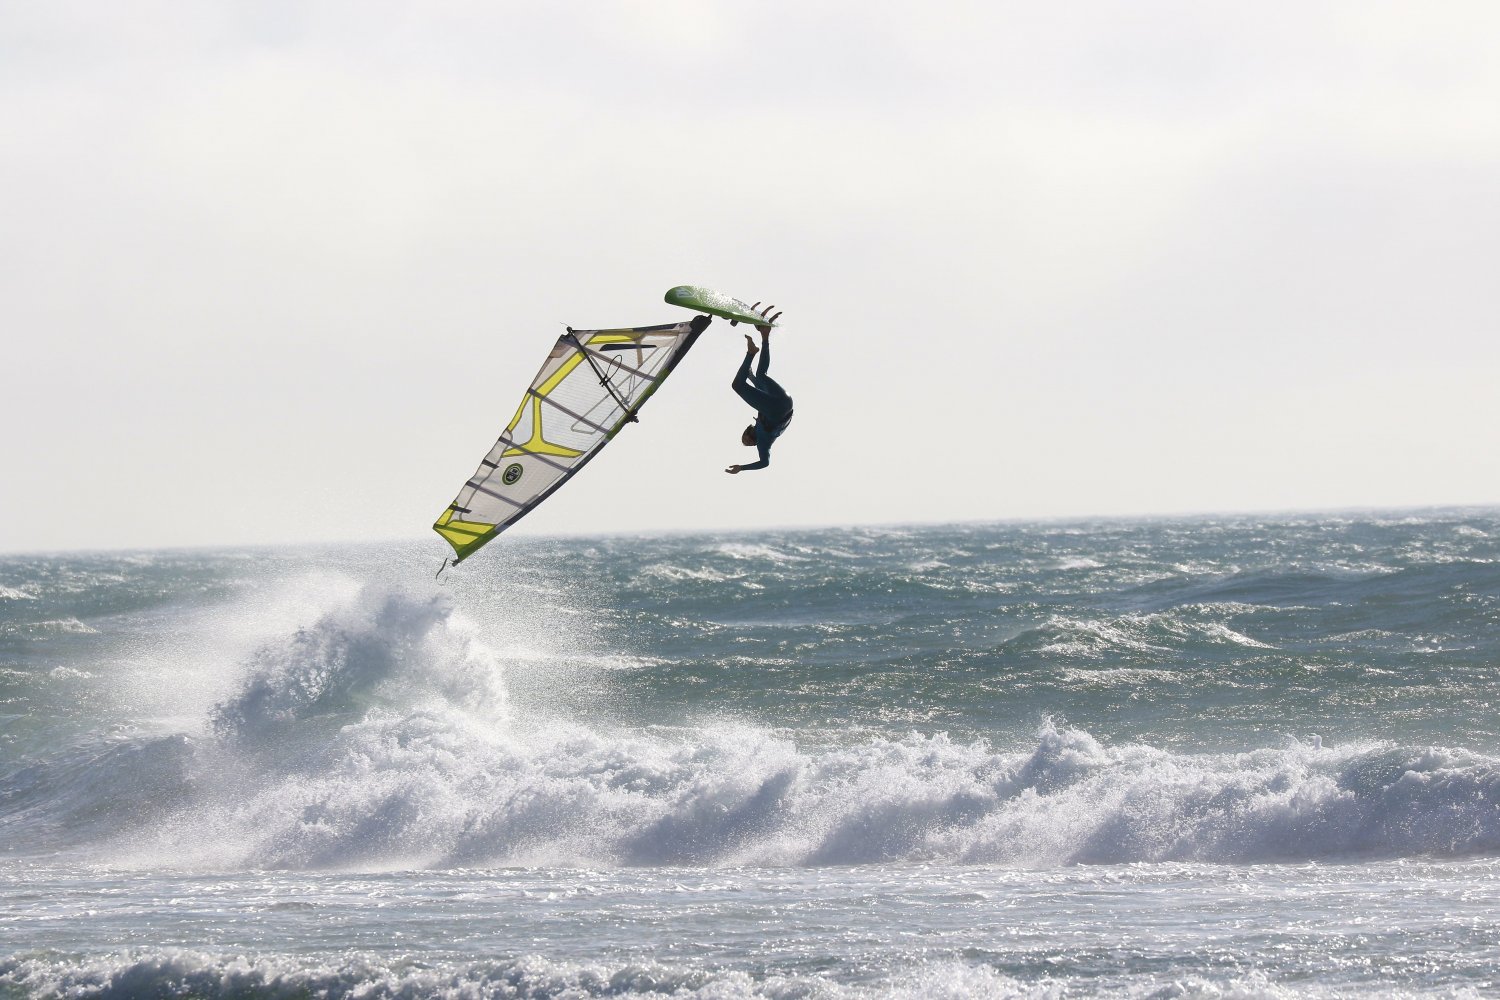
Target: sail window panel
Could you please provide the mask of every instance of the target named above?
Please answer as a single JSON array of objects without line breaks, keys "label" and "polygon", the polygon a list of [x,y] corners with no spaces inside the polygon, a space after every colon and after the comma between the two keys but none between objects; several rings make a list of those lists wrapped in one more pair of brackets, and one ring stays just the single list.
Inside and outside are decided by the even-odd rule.
[{"label": "sail window panel", "polygon": [[601,396],[597,383],[592,387],[565,384],[548,396],[552,407],[543,406],[543,419],[547,428],[547,433],[551,434],[556,423],[565,421],[575,434],[606,434],[624,414],[624,410],[612,396]]},{"label": "sail window panel", "polygon": [[486,457],[489,461],[498,462],[503,454],[506,447],[505,436],[514,442],[524,442],[532,438],[534,431],[534,408],[531,397],[528,393],[523,399],[519,407],[519,415],[515,423],[495,446]]},{"label": "sail window panel", "polygon": [[539,402],[541,436],[516,444],[564,459],[570,457],[567,453],[587,452],[598,444],[605,436],[605,432],[592,425],[608,429],[614,421],[610,419],[581,421],[574,414],[581,414],[577,407],[568,405],[567,396],[560,400],[549,396],[554,405],[544,402]]}]

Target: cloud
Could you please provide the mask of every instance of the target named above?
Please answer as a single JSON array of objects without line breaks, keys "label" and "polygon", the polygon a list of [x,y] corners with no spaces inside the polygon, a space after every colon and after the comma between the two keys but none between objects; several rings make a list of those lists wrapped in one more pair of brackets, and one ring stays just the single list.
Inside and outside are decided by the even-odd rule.
[{"label": "cloud", "polygon": [[[725,385],[737,359],[736,337],[715,327],[642,422],[526,526],[556,532],[584,522],[605,489],[628,523],[646,527],[1021,516],[1279,505],[1495,500],[1500,479],[1482,463],[1453,464],[1415,484],[1404,471],[1437,438],[1449,455],[1491,448],[1479,403],[1500,362],[1489,328],[1498,305],[1487,271],[1499,241],[1500,75],[1486,47],[1498,16],[1489,5],[1276,4],[1236,12],[1194,4],[944,5],[783,3],[507,5],[200,4],[109,9],[78,3],[3,8],[0,128],[0,323],[14,333],[0,381],[8,485],[0,499],[0,548],[330,539],[421,532],[486,449],[560,322],[582,327],[667,320],[660,292],[685,280],[779,300],[789,311],[777,367],[798,399],[798,423],[759,482],[722,476],[744,415]],[[1389,456],[1354,475],[1319,460],[1324,439],[1372,429],[1358,448]],[[1295,400],[1301,434],[1259,434],[1280,400]]]}]

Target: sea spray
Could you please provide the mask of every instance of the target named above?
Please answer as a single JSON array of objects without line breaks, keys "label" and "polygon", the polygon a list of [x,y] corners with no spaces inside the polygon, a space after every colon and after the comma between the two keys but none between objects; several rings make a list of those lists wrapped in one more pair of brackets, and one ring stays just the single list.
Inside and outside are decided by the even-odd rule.
[{"label": "sea spray", "polygon": [[477,693],[474,681],[479,678],[483,696],[503,705],[503,689],[494,677],[476,677],[492,668],[492,664],[476,665],[477,651],[457,647],[450,641],[441,649],[445,637],[436,634],[453,613],[450,599],[443,593],[418,594],[379,587],[364,588],[350,605],[331,611],[311,625],[282,640],[265,644],[255,652],[240,692],[214,709],[210,720],[215,734],[266,740],[300,721],[319,716],[357,717],[358,712],[390,696],[390,688],[400,688],[410,699],[414,683],[428,682],[432,693],[471,695]]}]

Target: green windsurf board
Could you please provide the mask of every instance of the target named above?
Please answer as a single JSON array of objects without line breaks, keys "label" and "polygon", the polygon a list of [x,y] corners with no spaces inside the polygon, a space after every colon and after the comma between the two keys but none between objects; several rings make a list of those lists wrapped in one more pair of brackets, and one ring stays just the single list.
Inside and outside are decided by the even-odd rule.
[{"label": "green windsurf board", "polygon": [[753,325],[776,326],[775,318],[779,313],[773,314],[774,307],[768,306],[761,309],[759,303],[752,305],[718,292],[697,286],[681,285],[668,290],[664,298],[667,303],[728,319],[733,323],[743,322]]}]

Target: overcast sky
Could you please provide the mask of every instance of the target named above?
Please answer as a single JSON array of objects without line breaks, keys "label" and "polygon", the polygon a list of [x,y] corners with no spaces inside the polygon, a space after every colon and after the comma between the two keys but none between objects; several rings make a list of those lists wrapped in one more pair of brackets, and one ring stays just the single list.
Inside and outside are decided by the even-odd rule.
[{"label": "overcast sky", "polygon": [[641,416],[584,472],[515,530],[548,533],[1500,502],[1496,386],[1500,371],[1500,3],[1476,2],[1057,3],[713,2],[562,3],[0,2],[0,551],[422,537],[475,468],[561,329],[682,321],[660,298],[670,285],[695,282],[785,308],[773,372],[797,400],[797,416],[767,471],[727,477],[723,466],[753,458],[737,439],[750,414],[728,387],[744,342],[717,322]]}]

